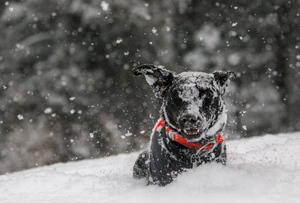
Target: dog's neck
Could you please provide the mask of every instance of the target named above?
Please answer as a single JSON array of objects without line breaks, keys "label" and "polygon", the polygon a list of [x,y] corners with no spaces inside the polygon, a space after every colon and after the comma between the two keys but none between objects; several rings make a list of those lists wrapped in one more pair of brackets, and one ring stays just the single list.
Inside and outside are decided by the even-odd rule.
[{"label": "dog's neck", "polygon": [[218,134],[213,140],[206,140],[202,142],[192,142],[187,140],[183,137],[177,132],[173,130],[168,126],[165,123],[164,118],[161,118],[157,123],[154,129],[154,131],[159,131],[159,132],[164,128],[168,136],[171,140],[175,141],[180,144],[188,148],[198,150],[202,150],[205,152],[210,150],[215,144],[219,144],[223,142],[225,140],[222,134],[223,133]]}]

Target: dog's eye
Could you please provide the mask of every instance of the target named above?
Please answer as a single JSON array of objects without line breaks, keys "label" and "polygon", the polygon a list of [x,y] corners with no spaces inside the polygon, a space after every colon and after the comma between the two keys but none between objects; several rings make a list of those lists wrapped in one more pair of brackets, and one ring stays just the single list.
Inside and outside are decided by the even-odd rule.
[{"label": "dog's eye", "polygon": [[206,106],[210,105],[212,103],[212,99],[208,97],[205,97],[203,101],[203,105]]},{"label": "dog's eye", "polygon": [[182,98],[180,98],[179,93],[178,91],[174,90],[170,92],[172,101],[178,105],[182,103]]},{"label": "dog's eye", "polygon": [[203,106],[208,106],[212,104],[213,99],[213,95],[209,93],[208,93],[204,95],[203,98]]}]

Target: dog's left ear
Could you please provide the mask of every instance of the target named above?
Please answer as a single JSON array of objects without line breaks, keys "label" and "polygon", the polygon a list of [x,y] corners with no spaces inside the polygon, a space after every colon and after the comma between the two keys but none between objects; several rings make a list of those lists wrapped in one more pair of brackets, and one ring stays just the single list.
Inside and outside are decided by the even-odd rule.
[{"label": "dog's left ear", "polygon": [[219,86],[220,86],[221,93],[223,96],[226,92],[227,87],[231,79],[235,79],[236,78],[236,74],[234,72],[228,71],[230,72],[220,71],[214,71],[213,74],[216,81]]},{"label": "dog's left ear", "polygon": [[151,65],[146,64],[135,68],[131,72],[135,75],[144,75],[148,84],[152,87],[154,91],[156,96],[158,97],[162,96],[162,95],[164,91],[171,83],[173,79],[173,73],[170,71],[163,68],[159,66]]}]

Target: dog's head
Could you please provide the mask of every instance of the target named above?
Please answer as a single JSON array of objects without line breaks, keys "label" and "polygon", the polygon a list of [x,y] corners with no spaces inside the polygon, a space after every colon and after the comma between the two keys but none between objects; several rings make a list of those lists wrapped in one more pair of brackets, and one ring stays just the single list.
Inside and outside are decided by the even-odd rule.
[{"label": "dog's head", "polygon": [[198,141],[202,139],[210,139],[218,133],[223,130],[227,117],[223,97],[226,92],[230,79],[235,77],[233,72],[216,71],[212,73],[196,72],[184,72],[180,74],[175,74],[170,71],[158,66],[152,65],[143,65],[132,70],[135,75],[144,75],[148,83],[153,89],[157,97],[163,98],[162,113],[166,123],[168,125],[186,139],[192,141]]}]

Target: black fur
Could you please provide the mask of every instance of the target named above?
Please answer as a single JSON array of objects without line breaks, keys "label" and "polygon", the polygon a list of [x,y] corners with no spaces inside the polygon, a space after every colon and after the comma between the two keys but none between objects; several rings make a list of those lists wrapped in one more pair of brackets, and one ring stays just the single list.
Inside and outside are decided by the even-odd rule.
[{"label": "black fur", "polygon": [[161,111],[161,115],[165,123],[164,127],[152,133],[150,148],[139,156],[134,166],[133,175],[136,178],[147,178],[149,184],[155,184],[163,186],[170,183],[182,172],[195,166],[214,161],[226,164],[226,149],[225,142],[214,144],[212,150],[206,153],[199,153],[199,150],[192,148],[188,148],[170,138],[165,128],[170,128],[188,141],[199,144],[204,145],[214,142],[216,138],[223,130],[225,126],[227,117],[223,96],[226,92],[226,88],[231,78],[235,76],[232,72],[217,71],[213,73],[193,72],[184,72],[180,74],[175,74],[168,70],[154,65],[143,65],[132,70],[135,75],[144,75],[147,81],[154,91],[157,97],[163,100]]}]

